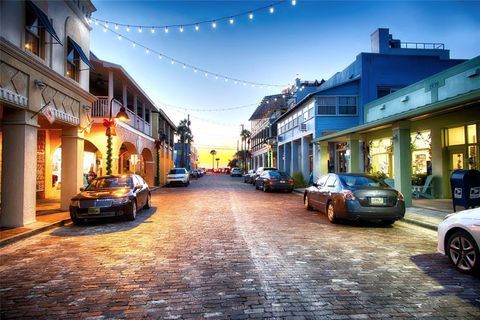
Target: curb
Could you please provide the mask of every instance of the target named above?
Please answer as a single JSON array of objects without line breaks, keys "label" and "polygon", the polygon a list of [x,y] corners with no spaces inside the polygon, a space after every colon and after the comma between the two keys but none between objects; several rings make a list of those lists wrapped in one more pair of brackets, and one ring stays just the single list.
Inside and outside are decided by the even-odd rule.
[{"label": "curb", "polygon": [[26,231],[22,233],[3,239],[0,240],[0,248],[4,247],[5,246],[19,241],[55,228],[64,226],[72,221],[69,217],[68,219],[64,219],[41,227],[36,229]]}]

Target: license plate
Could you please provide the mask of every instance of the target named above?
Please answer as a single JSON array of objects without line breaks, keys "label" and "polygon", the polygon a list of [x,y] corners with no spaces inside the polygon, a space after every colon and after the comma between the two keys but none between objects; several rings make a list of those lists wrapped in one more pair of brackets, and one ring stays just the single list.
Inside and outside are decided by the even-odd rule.
[{"label": "license plate", "polygon": [[100,208],[91,207],[89,208],[88,209],[88,214],[100,214]]},{"label": "license plate", "polygon": [[380,197],[371,197],[370,199],[370,203],[376,205],[383,205],[384,203],[384,198]]},{"label": "license plate", "polygon": [[280,180],[280,183],[285,183],[287,181],[283,180]]}]

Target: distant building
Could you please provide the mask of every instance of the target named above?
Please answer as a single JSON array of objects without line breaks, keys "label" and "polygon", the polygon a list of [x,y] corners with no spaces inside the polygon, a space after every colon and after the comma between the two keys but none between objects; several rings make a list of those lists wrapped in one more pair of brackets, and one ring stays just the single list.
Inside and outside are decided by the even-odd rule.
[{"label": "distant building", "polygon": [[[182,143],[176,142],[174,148],[174,161],[175,167],[184,167],[188,170],[197,169],[198,167],[198,152],[196,148],[195,148],[193,144],[185,144],[183,151],[182,148]],[[185,153],[185,157],[186,158],[182,159],[183,153]],[[184,165],[182,164],[182,160],[184,161]]]}]

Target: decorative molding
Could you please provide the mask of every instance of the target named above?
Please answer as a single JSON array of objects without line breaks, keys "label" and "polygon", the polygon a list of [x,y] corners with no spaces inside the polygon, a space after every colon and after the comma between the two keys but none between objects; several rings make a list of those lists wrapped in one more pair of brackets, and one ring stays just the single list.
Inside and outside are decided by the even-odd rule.
[{"label": "decorative molding", "polygon": [[80,120],[79,118],[68,114],[64,112],[57,109],[54,110],[55,118],[56,120],[60,120],[60,121],[78,126],[80,124]]},{"label": "decorative molding", "polygon": [[27,108],[28,106],[28,98],[3,88],[0,88],[0,100],[3,101],[10,103],[23,108]]}]

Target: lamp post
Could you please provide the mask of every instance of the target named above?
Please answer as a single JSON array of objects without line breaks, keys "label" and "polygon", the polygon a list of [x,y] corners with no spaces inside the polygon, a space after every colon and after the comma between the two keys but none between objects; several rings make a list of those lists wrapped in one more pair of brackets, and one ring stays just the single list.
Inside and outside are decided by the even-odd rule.
[{"label": "lamp post", "polygon": [[113,120],[112,115],[112,109],[114,98],[109,101],[109,118],[104,120],[104,126],[106,127],[107,145],[106,173],[108,175],[112,175],[112,170],[111,166],[112,162],[112,136],[116,136],[115,127],[115,119],[122,121],[128,121],[129,119],[128,115],[126,112],[124,107],[122,106],[117,114]]}]

